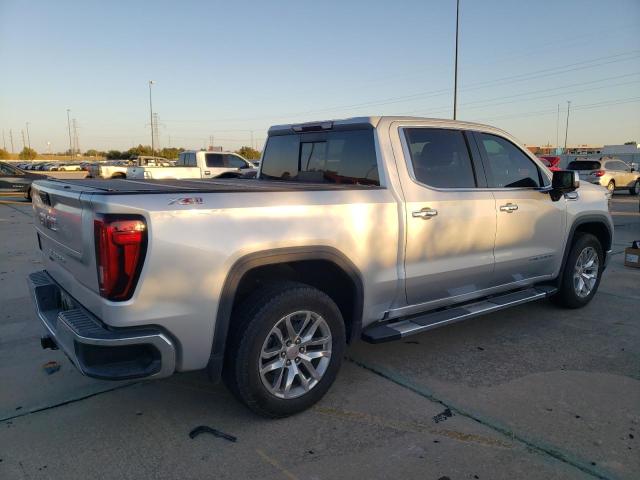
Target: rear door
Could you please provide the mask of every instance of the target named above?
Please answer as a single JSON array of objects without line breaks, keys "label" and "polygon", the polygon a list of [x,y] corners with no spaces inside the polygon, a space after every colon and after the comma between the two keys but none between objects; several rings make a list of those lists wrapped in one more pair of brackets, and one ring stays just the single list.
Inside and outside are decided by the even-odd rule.
[{"label": "rear door", "polygon": [[20,172],[20,170],[13,166],[5,163],[0,163],[0,193],[19,192],[26,191],[30,182],[30,179]]},{"label": "rear door", "polygon": [[527,154],[511,141],[501,136],[480,132],[473,132],[481,155],[487,176],[488,188],[492,191],[496,201],[496,236],[494,252],[495,258],[494,281],[496,285],[505,285],[523,281],[527,282],[552,275],[560,263],[566,226],[566,200],[563,196],[557,201],[553,201],[548,193],[544,193],[544,187],[549,186],[550,180]]},{"label": "rear door", "polygon": [[495,201],[492,192],[485,189],[486,181],[480,162],[474,163],[470,144],[464,132],[455,129],[423,127],[401,127],[400,134],[410,179],[402,184],[405,201],[407,227],[405,260],[406,292],[408,305],[449,299],[478,292],[491,286],[494,263],[493,252],[496,228]]}]

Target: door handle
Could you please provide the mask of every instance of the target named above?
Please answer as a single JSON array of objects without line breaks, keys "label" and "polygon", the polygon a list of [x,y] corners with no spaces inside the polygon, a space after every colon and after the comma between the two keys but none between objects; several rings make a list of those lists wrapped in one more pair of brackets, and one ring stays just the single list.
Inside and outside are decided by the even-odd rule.
[{"label": "door handle", "polygon": [[412,212],[412,217],[417,218],[421,218],[427,220],[437,215],[438,214],[437,210],[429,208],[424,208],[420,210]]},{"label": "door handle", "polygon": [[516,204],[510,203],[508,203],[505,205],[500,206],[500,210],[508,213],[512,213],[514,211],[518,210],[518,206]]}]

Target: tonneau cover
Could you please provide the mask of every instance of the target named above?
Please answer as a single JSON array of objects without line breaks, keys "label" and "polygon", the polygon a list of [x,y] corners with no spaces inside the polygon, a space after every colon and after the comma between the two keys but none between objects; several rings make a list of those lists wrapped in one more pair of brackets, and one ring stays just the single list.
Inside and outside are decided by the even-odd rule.
[{"label": "tonneau cover", "polygon": [[48,186],[53,188],[78,189],[91,189],[91,193],[104,195],[123,194],[185,193],[261,192],[268,191],[278,192],[297,191],[352,190],[366,190],[382,188],[376,186],[345,184],[293,182],[253,179],[176,179],[154,180],[102,179],[54,179],[50,178],[46,180]]}]

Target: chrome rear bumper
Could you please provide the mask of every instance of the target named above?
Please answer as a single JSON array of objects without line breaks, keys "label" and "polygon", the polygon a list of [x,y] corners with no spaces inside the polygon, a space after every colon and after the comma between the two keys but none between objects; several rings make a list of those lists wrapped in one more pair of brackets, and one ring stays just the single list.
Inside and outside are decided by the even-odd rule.
[{"label": "chrome rear bumper", "polygon": [[159,378],[171,375],[175,369],[176,355],[174,343],[167,333],[156,327],[109,328],[80,305],[64,291],[45,270],[28,275],[28,282],[38,317],[55,343],[84,375],[96,378],[111,380],[120,380],[138,378]]}]

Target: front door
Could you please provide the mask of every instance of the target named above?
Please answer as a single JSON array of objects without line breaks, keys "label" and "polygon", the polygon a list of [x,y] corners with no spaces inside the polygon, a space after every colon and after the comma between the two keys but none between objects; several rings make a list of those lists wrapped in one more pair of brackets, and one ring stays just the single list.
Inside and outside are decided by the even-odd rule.
[{"label": "front door", "polygon": [[486,180],[472,160],[467,139],[462,131],[444,128],[410,127],[400,129],[404,139],[404,149],[410,180],[402,183],[402,188],[405,196],[406,220],[405,286],[408,305],[444,300],[459,300],[464,296],[471,295],[491,286],[494,263],[493,251],[496,227],[495,201],[492,193],[485,188],[479,188]]},{"label": "front door", "polygon": [[549,180],[530,157],[512,142],[500,136],[476,132],[475,137],[482,156],[487,174],[488,187],[492,190],[496,201],[496,211],[497,225],[495,247],[495,265],[494,280],[497,285],[505,285],[517,282],[531,283],[531,279],[551,276],[560,264],[566,227],[566,199],[562,197],[554,202],[548,193],[544,192],[544,187],[549,184]]}]

